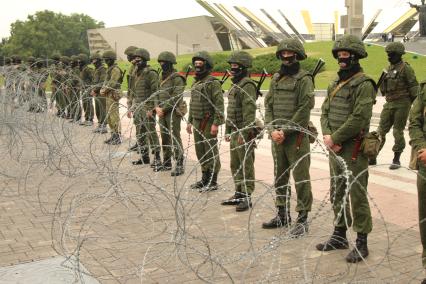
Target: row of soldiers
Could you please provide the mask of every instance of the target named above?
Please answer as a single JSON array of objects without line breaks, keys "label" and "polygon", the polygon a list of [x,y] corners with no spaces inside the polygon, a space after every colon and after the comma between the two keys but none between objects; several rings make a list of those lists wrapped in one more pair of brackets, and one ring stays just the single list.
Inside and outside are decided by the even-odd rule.
[{"label": "row of soldiers", "polygon": [[[386,134],[393,125],[395,140],[392,170],[400,166],[400,156],[405,146],[403,131],[411,108],[410,135],[418,163],[419,217],[422,221],[426,217],[425,200],[426,128],[424,119],[426,115],[426,94],[423,83],[419,87],[412,68],[401,59],[405,51],[401,43],[390,43],[386,49],[390,64],[380,86],[381,92],[386,98],[378,130],[379,139],[369,132],[372,111],[378,89],[376,82],[365,74],[359,61],[368,56],[362,40],[348,34],[335,42],[332,52],[339,66],[336,79],[331,82],[321,109],[321,126],[324,144],[329,151],[331,181],[330,186],[330,197],[335,216],[333,233],[327,241],[316,246],[321,252],[349,248],[346,234],[347,228],[352,226],[357,235],[355,248],[347,255],[346,260],[351,263],[360,262],[368,256],[367,236],[372,230],[372,218],[367,194],[368,178],[368,165],[376,163],[376,156],[384,144]],[[195,71],[195,80],[191,88],[191,95],[186,131],[194,136],[196,154],[202,170],[201,179],[190,186],[202,192],[216,190],[218,175],[221,167],[217,142],[218,129],[225,123],[225,140],[230,143],[231,168],[235,186],[235,193],[221,204],[236,206],[236,211],[247,211],[252,205],[251,197],[255,189],[254,152],[259,131],[256,121],[256,101],[258,94],[257,84],[250,78],[249,70],[252,65],[252,56],[244,51],[234,52],[228,59],[232,81],[232,86],[228,93],[228,106],[225,114],[221,80],[211,75],[214,64],[211,56],[203,50],[193,56],[192,61]],[[313,74],[300,67],[300,61],[308,58],[303,45],[295,39],[286,39],[277,46],[276,59],[281,61],[281,68],[272,78],[269,90],[264,101],[266,130],[272,142],[277,214],[268,222],[263,223],[263,228],[268,229],[291,226],[290,235],[298,238],[309,231],[308,217],[313,201],[309,170],[310,166],[310,113],[315,104]],[[151,164],[155,172],[172,170],[172,156],[176,166],[170,175],[177,176],[184,174],[182,143],[180,133],[181,122],[187,112],[187,106],[183,98],[187,78],[174,69],[176,58],[172,52],[163,52],[157,57],[161,67],[161,75],[148,64],[150,57],[149,52],[143,48],[129,47],[125,52],[131,65],[128,76],[127,117],[132,118],[136,128],[136,144],[128,149],[140,152],[140,159],[133,161],[135,165],[150,164],[150,153],[154,158]],[[107,51],[101,56],[107,67],[103,65],[100,54],[93,55],[91,61],[95,67],[89,84],[90,96],[95,98],[96,114],[99,124],[95,131],[104,133],[107,120],[112,134],[106,143],[121,144],[120,119],[118,111],[123,73],[116,63],[116,54],[112,51]],[[295,181],[298,216],[293,227],[290,212],[290,171]],[[56,95],[64,82],[60,79],[61,71],[52,75],[52,89]],[[423,261],[426,268],[426,225],[420,222],[420,231],[424,248]],[[71,119],[80,119],[81,112],[70,108]],[[85,120],[90,122],[93,117],[83,104]],[[58,115],[63,116],[65,104],[59,102]],[[66,60],[61,56],[58,71],[66,65]],[[80,82],[84,82],[82,72],[87,64],[80,67]],[[156,130],[157,121],[160,129],[161,145]],[[82,56],[79,62],[86,62]]]}]

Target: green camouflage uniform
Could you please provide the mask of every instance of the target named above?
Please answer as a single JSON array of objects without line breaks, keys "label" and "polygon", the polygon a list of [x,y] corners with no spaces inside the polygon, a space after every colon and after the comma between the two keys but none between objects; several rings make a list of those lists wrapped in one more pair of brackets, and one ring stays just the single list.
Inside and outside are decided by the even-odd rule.
[{"label": "green camouflage uniform", "polygon": [[171,161],[172,156],[173,154],[176,161],[183,161],[183,149],[180,131],[181,131],[181,125],[182,115],[179,111],[179,107],[183,102],[183,94],[186,84],[186,79],[177,72],[173,72],[160,82],[158,91],[156,95],[156,106],[162,108],[164,116],[159,119],[161,137],[162,141],[163,161]]},{"label": "green camouflage uniform", "polygon": [[[235,186],[235,192],[250,196],[253,192],[255,188],[255,175],[254,164],[255,156],[254,152],[255,144],[255,138],[253,134],[253,128],[255,124],[256,112],[256,84],[248,77],[244,77],[238,82],[232,85],[228,95],[228,102],[225,134],[230,136],[230,164]],[[238,144],[238,137],[242,138],[243,145]]]},{"label": "green camouflage uniform", "polygon": [[[420,89],[417,97],[413,104],[410,114],[409,126],[410,144],[412,147],[415,154],[421,149],[426,149],[426,86],[426,81],[423,81],[420,85]],[[418,193],[418,209],[420,233],[421,241],[423,249],[422,256],[422,263],[424,268],[426,269],[426,201],[426,165],[419,160],[418,163],[417,187]]]},{"label": "green camouflage uniform", "polygon": [[104,83],[102,87],[105,91],[106,102],[107,120],[112,133],[115,134],[121,133],[120,117],[119,112],[119,102],[121,95],[121,85],[120,81],[121,79],[122,73],[120,69],[115,62],[112,66],[108,67]]},{"label": "green camouflage uniform", "polygon": [[134,81],[132,84],[134,89],[134,93],[129,93],[128,102],[129,110],[133,112],[134,123],[136,127],[136,135],[138,144],[143,146],[142,149],[143,153],[149,152],[149,147],[154,155],[160,151],[158,136],[156,130],[156,122],[155,115],[148,117],[147,113],[154,110],[155,104],[155,98],[153,95],[158,89],[159,81],[159,77],[157,72],[149,66],[147,66],[141,70],[137,70],[135,76]]},{"label": "green camouflage uniform", "polygon": [[193,125],[194,140],[196,153],[197,158],[201,166],[203,172],[211,172],[216,174],[219,172],[221,165],[217,145],[217,137],[211,135],[211,126],[214,124],[219,126],[224,123],[224,104],[222,88],[220,81],[211,75],[208,75],[200,80],[196,78],[191,88],[191,95],[188,122]]},{"label": "green camouflage uniform", "polygon": [[296,185],[297,201],[296,212],[306,211],[307,212],[311,210],[312,200],[312,195],[309,170],[310,166],[310,155],[306,154],[310,152],[309,137],[297,131],[285,128],[294,125],[298,125],[307,128],[310,117],[310,112],[313,107],[315,102],[313,80],[309,73],[301,69],[296,75],[282,77],[277,72],[272,79],[269,91],[265,99],[265,124],[268,125],[270,132],[277,129],[282,129],[286,138],[282,144],[278,144],[272,141],[272,151],[274,159],[274,172],[275,180],[274,184],[277,196],[276,201],[276,206],[282,206],[289,208],[291,189],[289,184],[290,170],[292,170]]},{"label": "green camouflage uniform", "polygon": [[381,150],[385,143],[386,135],[393,125],[393,134],[395,141],[393,148],[392,147],[393,152],[403,152],[406,145],[404,137],[404,131],[411,106],[417,94],[418,88],[418,83],[413,68],[407,63],[401,61],[395,65],[390,65],[387,70],[388,72],[384,82],[381,87],[381,93],[386,97],[386,102],[383,107],[380,117],[380,121],[378,131],[381,137],[382,141],[380,148]]},{"label": "green camouflage uniform", "polygon": [[105,97],[100,95],[100,90],[105,80],[107,71],[106,67],[103,64],[96,68],[93,75],[93,79],[92,83],[94,92],[96,93],[95,102],[95,111],[97,119],[99,124],[103,125],[106,124],[106,99]]},{"label": "green camouflage uniform", "polygon": [[[342,146],[342,150],[335,154],[345,161],[347,168],[351,173],[349,177],[349,182],[344,175],[344,168],[341,162],[330,154],[331,193],[330,193],[336,220],[335,219],[336,227],[345,228],[352,225],[355,232],[367,234],[371,232],[372,228],[372,219],[367,195],[368,175],[368,158],[360,152],[354,157],[353,153],[357,143],[357,138],[362,132],[368,134],[373,104],[376,93],[374,81],[365,75],[361,74],[346,84],[331,97],[332,92],[336,89],[340,79],[337,79],[331,83],[328,89],[328,94],[322,106],[321,123],[322,131],[323,135],[330,135],[334,143]],[[350,183],[349,196],[346,196],[347,182]],[[342,207],[343,203],[347,204],[343,213]],[[353,222],[350,211],[350,208],[352,208]],[[345,201],[342,199],[346,197]]]},{"label": "green camouflage uniform", "polygon": [[93,121],[93,103],[91,95],[90,97],[91,85],[93,80],[94,70],[86,64],[80,71],[81,88],[82,100],[83,109],[84,111],[85,121]]}]

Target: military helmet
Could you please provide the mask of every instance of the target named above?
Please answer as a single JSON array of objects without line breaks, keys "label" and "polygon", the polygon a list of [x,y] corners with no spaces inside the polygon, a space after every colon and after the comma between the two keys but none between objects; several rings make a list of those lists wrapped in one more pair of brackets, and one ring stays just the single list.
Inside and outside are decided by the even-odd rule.
[{"label": "military helmet", "polygon": [[136,46],[130,46],[126,48],[124,52],[127,55],[134,56],[134,52],[138,49]]},{"label": "military helmet", "polygon": [[101,59],[102,59],[102,57],[100,53],[99,52],[95,52],[97,53],[93,53],[90,57],[91,62],[92,60]]},{"label": "military helmet", "polygon": [[391,42],[386,46],[385,51],[388,53],[394,53],[402,55],[405,54],[405,46],[400,42]]},{"label": "military helmet", "polygon": [[214,66],[214,64],[213,59],[207,51],[199,51],[201,52],[197,52],[192,58],[193,65],[196,60],[200,60],[205,61],[212,69]]},{"label": "military helmet", "polygon": [[27,62],[30,63],[34,63],[36,60],[36,58],[32,56],[30,56],[27,58]]},{"label": "military helmet", "polygon": [[140,57],[145,61],[149,61],[150,59],[150,54],[147,49],[141,48],[139,48],[135,50],[133,55],[136,57]]},{"label": "military helmet", "polygon": [[80,53],[78,56],[79,61],[83,62],[84,63],[88,63],[89,59],[87,55],[83,53]]},{"label": "military helmet", "polygon": [[291,51],[296,53],[297,55],[298,60],[303,60],[307,58],[307,56],[303,45],[299,40],[292,38],[287,38],[280,42],[278,46],[277,45],[276,56],[279,60],[282,51]]},{"label": "military helmet", "polygon": [[357,37],[353,35],[346,35],[341,38],[335,41],[332,51],[334,57],[337,58],[337,53],[340,51],[347,51],[351,53],[356,55],[359,59],[366,58],[368,55],[363,42]]},{"label": "military helmet", "polygon": [[66,56],[61,56],[60,58],[60,62],[61,62],[65,64],[69,64],[70,62],[70,57]]},{"label": "military helmet", "polygon": [[103,53],[102,58],[105,59],[111,59],[116,60],[117,58],[117,57],[116,53],[112,50],[107,50]]},{"label": "military helmet", "polygon": [[12,61],[13,60],[9,57],[5,57],[4,60],[4,64],[10,64]]},{"label": "military helmet", "polygon": [[244,51],[237,51],[232,53],[227,61],[229,64],[234,63],[238,64],[243,67],[248,68],[252,67],[252,65],[253,57],[248,53]]},{"label": "military helmet", "polygon": [[172,52],[166,51],[164,51],[160,53],[157,60],[158,62],[162,61],[166,62],[170,62],[170,63],[174,64],[178,63],[176,61],[176,57]]}]

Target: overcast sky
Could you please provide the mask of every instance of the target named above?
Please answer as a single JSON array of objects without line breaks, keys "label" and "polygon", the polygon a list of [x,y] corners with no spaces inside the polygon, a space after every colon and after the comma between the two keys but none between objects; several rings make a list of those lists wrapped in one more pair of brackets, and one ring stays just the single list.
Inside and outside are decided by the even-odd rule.
[{"label": "overcast sky", "polygon": [[[66,14],[75,13],[83,13],[88,15],[99,21],[102,21],[109,27],[136,24],[171,19],[202,15],[209,15],[195,0],[153,0],[155,1],[133,0],[119,1],[113,0],[2,0],[2,8],[0,20],[0,38],[7,37],[10,35],[10,24],[17,20],[25,20],[28,15],[46,9]],[[264,8],[268,10],[280,9],[292,18],[301,18],[300,13],[301,10],[309,10],[312,18],[312,22],[333,22],[333,11],[337,10],[341,14],[345,12],[344,4],[344,0],[264,0],[260,1],[256,0],[218,0],[213,2],[223,3],[230,7],[236,5],[244,6],[254,9]],[[405,0],[370,0],[364,1],[365,21],[367,24],[373,15],[382,5],[386,9],[408,9],[408,5]],[[415,3],[421,0],[411,0]],[[384,17],[386,13],[382,13]]]}]

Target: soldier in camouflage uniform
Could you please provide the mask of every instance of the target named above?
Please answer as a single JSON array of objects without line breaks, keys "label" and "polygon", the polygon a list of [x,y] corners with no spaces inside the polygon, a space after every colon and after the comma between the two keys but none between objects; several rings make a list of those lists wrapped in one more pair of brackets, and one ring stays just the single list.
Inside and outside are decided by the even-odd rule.
[{"label": "soldier in camouflage uniform", "polygon": [[106,118],[106,98],[100,95],[100,91],[106,77],[107,70],[103,63],[101,55],[96,53],[91,56],[91,62],[95,67],[93,75],[91,95],[95,100],[95,111],[98,122],[98,126],[93,132],[102,134],[107,133],[106,124],[107,123]]},{"label": "soldier in camouflage uniform", "polygon": [[197,158],[201,166],[202,174],[202,179],[191,185],[191,188],[197,189],[201,192],[215,190],[217,189],[217,177],[221,166],[220,161],[217,144],[217,137],[219,126],[224,123],[224,104],[222,87],[220,81],[216,78],[210,75],[211,71],[214,66],[213,58],[205,51],[200,51],[193,56],[192,61],[195,71],[195,81],[191,88],[191,96],[187,129],[188,134],[194,133],[194,141]]},{"label": "soldier in camouflage uniform", "polygon": [[58,66],[55,80],[59,81],[58,82],[58,88],[55,95],[56,99],[56,104],[58,108],[61,118],[65,118],[67,119],[71,118],[69,106],[69,94],[70,90],[69,83],[69,75],[70,71],[69,67],[70,59],[68,56],[60,56],[60,58]]},{"label": "soldier in camouflage uniform", "polygon": [[80,122],[82,113],[80,102],[80,93],[81,89],[80,74],[80,69],[78,63],[79,59],[77,55],[72,55],[71,58],[67,76],[68,94],[69,102],[70,120],[71,123],[76,123]]},{"label": "soldier in camouflage uniform", "polygon": [[228,93],[228,103],[225,135],[225,140],[230,143],[230,164],[235,186],[235,194],[228,199],[223,201],[221,205],[236,205],[236,211],[247,211],[251,205],[251,196],[255,188],[254,179],[255,181],[254,161],[255,135],[254,131],[256,111],[257,85],[249,77],[248,68],[252,68],[252,59],[251,55],[243,51],[240,51],[232,53],[227,62],[230,64],[230,72],[232,76],[232,85]]},{"label": "soldier in camouflage uniform", "polygon": [[297,197],[296,211],[298,215],[296,225],[291,229],[291,234],[299,237],[308,231],[307,219],[313,202],[309,172],[310,164],[310,148],[308,135],[290,128],[292,125],[307,128],[310,118],[310,112],[315,102],[313,80],[312,75],[300,67],[300,62],[308,57],[303,46],[297,39],[285,39],[277,46],[276,57],[282,61],[281,70],[273,76],[269,91],[265,98],[265,121],[272,140],[272,152],[274,159],[275,177],[274,186],[276,190],[276,203],[278,214],[271,220],[263,224],[263,228],[270,229],[283,226],[287,227],[291,224],[290,207],[290,201],[291,187],[289,183],[290,171],[292,171],[295,182]]},{"label": "soldier in camouflage uniform", "polygon": [[154,93],[157,91],[159,83],[159,77],[157,71],[147,64],[150,59],[150,54],[146,49],[140,48],[135,51],[134,53],[137,71],[136,71],[132,88],[134,88],[134,92],[129,93],[128,100],[128,116],[129,118],[133,116],[136,129],[136,134],[137,144],[139,145],[141,157],[139,160],[133,162],[134,165],[150,164],[149,149],[154,156],[154,160],[152,166],[156,172],[161,166],[160,147],[158,137],[156,130],[156,122],[154,110],[155,106],[155,97]]},{"label": "soldier in camouflage uniform", "polygon": [[[138,48],[134,46],[130,46],[126,48],[124,52],[127,57],[127,59],[130,64],[129,71],[128,69],[128,74],[126,75],[127,79],[127,98],[129,98],[129,96],[133,97],[134,95],[134,85],[135,73],[137,69],[135,65],[135,58],[134,53]],[[128,151],[140,151],[138,143],[137,144],[137,140],[136,143],[130,147],[129,147]],[[127,101],[127,106],[130,107],[129,105],[129,101]]]},{"label": "soldier in camouflage uniform", "polygon": [[176,162],[175,169],[171,172],[171,176],[181,176],[184,172],[184,164],[183,149],[180,131],[182,118],[185,114],[182,108],[185,108],[186,104],[183,99],[183,94],[186,84],[186,78],[181,75],[174,69],[173,65],[177,63],[175,55],[167,51],[159,53],[158,60],[162,69],[162,74],[158,92],[156,94],[156,113],[159,117],[159,121],[162,144],[163,156],[163,162],[160,170],[169,170],[172,166],[171,160],[173,155]]},{"label": "soldier in camouflage uniform", "polygon": [[54,103],[56,103],[57,113],[55,114],[59,117],[63,117],[65,115],[59,107],[60,96],[59,92],[61,87],[59,71],[61,66],[60,59],[61,56],[58,54],[53,54],[51,58],[52,64],[50,69],[48,70],[50,71],[49,75],[51,79],[51,91],[50,104],[50,108],[52,108]]},{"label": "soldier in camouflage uniform", "polygon": [[[400,157],[406,145],[404,135],[404,131],[411,106],[412,103],[416,97],[418,89],[418,83],[413,68],[407,63],[402,60],[402,55],[405,54],[405,48],[403,44],[399,42],[392,42],[386,46],[386,50],[390,64],[387,70],[388,72],[381,87],[381,93],[386,97],[386,102],[381,113],[379,127],[377,131],[381,137],[381,141],[380,150],[385,145],[386,135],[393,126],[393,134],[395,141],[393,148],[394,156],[390,169],[398,169],[400,166]],[[369,164],[373,165],[377,164],[376,159],[372,159]]]},{"label": "soldier in camouflage uniform", "polygon": [[93,79],[93,75],[94,71],[89,65],[89,59],[87,55],[82,53],[78,55],[78,65],[80,72],[79,76],[80,80],[80,89],[85,120],[80,122],[80,125],[89,126],[93,125],[93,100],[90,94],[90,90]]},{"label": "soldier in camouflage uniform", "polygon": [[34,63],[31,66],[33,81],[33,100],[31,104],[30,102],[30,107],[29,111],[36,112],[42,112],[47,109],[46,86],[46,82],[48,78],[48,73],[45,67],[44,61],[41,57],[37,59],[34,59]]},{"label": "soldier in camouflage uniform", "polygon": [[[423,249],[422,254],[422,260],[423,268],[426,269],[426,81],[421,82],[417,98],[414,102],[410,114],[409,125],[410,145],[412,146],[413,154],[418,157],[411,157],[417,160],[417,167],[418,172],[417,179],[418,201],[418,206],[419,224],[421,241]],[[424,279],[422,283],[426,283],[426,279]]]},{"label": "soldier in camouflage uniform", "polygon": [[[368,56],[363,43],[360,39],[352,35],[347,35],[336,41],[332,51],[333,55],[338,61],[340,68],[337,79],[329,85],[327,96],[322,106],[321,124],[324,142],[330,152],[329,162],[330,166],[331,182],[330,196],[335,216],[335,229],[329,240],[316,246],[317,250],[324,251],[349,248],[346,236],[347,227],[352,225],[353,229],[357,233],[356,246],[346,257],[346,262],[353,263],[361,261],[368,256],[367,235],[372,231],[372,218],[367,195],[368,177],[368,157],[361,152],[360,147],[364,134],[368,133],[376,94],[376,86],[374,81],[363,73],[359,60]],[[337,158],[343,159],[350,175],[345,178],[345,168]]]},{"label": "soldier in camouflage uniform", "polygon": [[121,95],[122,71],[115,62],[117,58],[116,54],[113,50],[108,50],[104,52],[102,57],[108,67],[106,74],[105,80],[102,87],[100,91],[100,95],[106,98],[106,105],[107,119],[111,132],[111,137],[104,142],[111,145],[117,145],[122,143],[121,134],[121,125],[119,111],[119,102]]}]

